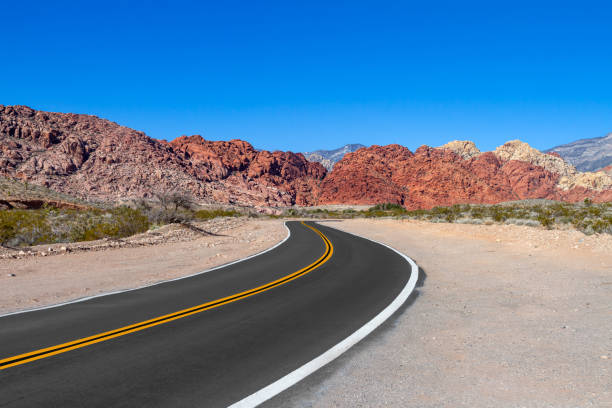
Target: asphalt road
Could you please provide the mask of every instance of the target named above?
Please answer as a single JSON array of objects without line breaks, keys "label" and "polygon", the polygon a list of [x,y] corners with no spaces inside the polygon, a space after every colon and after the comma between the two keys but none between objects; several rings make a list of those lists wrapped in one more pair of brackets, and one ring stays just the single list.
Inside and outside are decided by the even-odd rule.
[{"label": "asphalt road", "polygon": [[[326,351],[360,328],[393,301],[404,287],[410,276],[410,268],[405,259],[386,247],[325,226],[312,224],[329,239],[330,245],[315,231],[298,222],[288,222],[292,237],[273,250],[243,262],[189,278],[54,308],[0,317],[0,407],[221,407],[230,405],[275,381]],[[69,342],[126,327],[137,327],[99,340],[85,340],[86,346]],[[227,297],[231,299],[198,310],[188,308]],[[308,267],[292,280],[282,278]],[[67,344],[59,354],[51,355],[57,346]],[[177,318],[175,313],[186,309],[196,314],[185,313]],[[165,315],[176,316],[159,322],[155,319]],[[265,288],[253,294],[248,291],[258,287]],[[132,325],[154,319],[142,327]],[[265,285],[280,279],[272,288]],[[247,295],[230,296],[246,291]],[[41,358],[29,362],[33,355]]]}]

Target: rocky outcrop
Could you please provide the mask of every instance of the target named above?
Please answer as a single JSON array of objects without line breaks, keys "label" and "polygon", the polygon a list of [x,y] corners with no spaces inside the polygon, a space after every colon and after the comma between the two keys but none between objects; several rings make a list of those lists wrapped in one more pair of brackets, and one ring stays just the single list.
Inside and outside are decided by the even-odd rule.
[{"label": "rocky outcrop", "polygon": [[606,201],[612,199],[612,187],[607,176],[602,173],[580,173],[557,157],[541,153],[518,140],[503,145],[494,152],[476,153],[475,146],[460,141],[438,148],[422,146],[413,153],[399,145],[373,146],[346,155],[325,179],[322,185],[320,204],[374,204],[384,202],[398,203],[412,209],[451,205],[459,203],[488,203],[535,198],[576,201],[589,197],[597,201]]},{"label": "rocky outcrop", "polygon": [[507,162],[512,160],[526,162],[543,168],[550,172],[558,174],[562,176],[571,176],[577,173],[575,167],[567,163],[561,158],[557,156],[549,154],[544,154],[525,143],[518,140],[514,140],[506,143],[495,150],[493,153],[503,161]]},{"label": "rocky outcrop", "polygon": [[206,141],[199,135],[187,137],[179,137],[168,144],[176,151],[183,153],[190,161],[193,166],[194,174],[209,181],[222,179],[224,184],[236,193],[234,199],[239,199],[239,191],[253,190],[262,195],[269,191],[282,191],[283,195],[265,197],[260,205],[273,205],[277,202],[283,205],[313,205],[318,197],[320,180],[326,175],[326,170],[321,164],[310,162],[300,153],[276,151],[257,151],[248,143],[240,140],[224,141]]},{"label": "rocky outcrop", "polygon": [[296,204],[310,205],[318,193],[318,182],[325,176],[325,170],[321,165],[307,162],[303,156],[290,153],[257,151],[248,143],[237,140],[226,142],[207,142],[200,137],[180,138],[171,143],[155,140],[142,133],[94,116],[36,111],[24,106],[0,106],[0,172],[6,176],[15,177],[85,199],[112,201],[151,196],[170,191],[187,194],[202,202],[216,202],[246,205],[280,206]]},{"label": "rocky outcrop", "polygon": [[465,159],[470,159],[477,156],[481,154],[481,152],[472,141],[452,141],[438,148],[443,149],[447,149],[452,151],[460,156]]},{"label": "rocky outcrop", "polygon": [[245,141],[208,141],[199,136],[183,136],[169,142],[155,140],[142,133],[94,116],[43,112],[20,106],[0,106],[0,176],[19,179],[87,200],[118,201],[169,192],[184,193],[203,203],[220,203],[272,207],[295,205],[399,203],[413,209],[460,203],[492,203],[511,200],[535,198],[575,201],[588,197],[596,201],[612,201],[612,177],[604,172],[580,173],[556,154],[544,154],[519,141],[511,141],[491,152],[480,152],[471,141],[455,141],[438,148],[422,146],[413,153],[401,145],[373,146],[346,153],[329,174],[320,163],[308,161],[301,153],[260,151]]},{"label": "rocky outcrop", "polygon": [[523,142],[516,140],[507,143],[495,149],[495,153],[502,161],[520,161],[529,163],[543,168],[550,172],[561,176],[558,182],[557,186],[564,191],[568,191],[577,187],[581,187],[599,192],[612,189],[612,178],[603,172],[589,173],[579,173],[574,166],[567,163],[558,155],[542,153]]}]

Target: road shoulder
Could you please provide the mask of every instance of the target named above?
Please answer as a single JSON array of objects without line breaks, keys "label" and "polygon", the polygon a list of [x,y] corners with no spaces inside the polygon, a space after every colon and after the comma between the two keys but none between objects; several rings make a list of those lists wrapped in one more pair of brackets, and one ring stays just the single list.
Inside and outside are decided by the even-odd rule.
[{"label": "road shoulder", "polygon": [[612,291],[612,241],[609,236],[590,236],[570,231],[549,231],[532,227],[437,224],[391,220],[355,220],[329,223],[333,227],[384,242],[411,256],[424,271],[426,278],[414,303],[385,327],[355,347],[346,355],[275,399],[265,406],[328,407],[384,406],[425,407],[453,406],[460,407],[545,407],[603,407],[612,400],[610,374],[612,361],[609,332],[609,310]]},{"label": "road shoulder", "polygon": [[120,246],[102,245],[91,250],[82,250],[45,256],[27,256],[20,259],[0,259],[0,285],[3,289],[3,295],[0,299],[0,315],[30,308],[46,306],[114,291],[135,288],[196,273],[258,253],[271,247],[286,238],[287,232],[282,220],[260,220],[244,218],[218,219],[200,225],[201,229],[212,234],[199,233],[175,227],[168,230],[169,239],[158,239],[162,233],[157,232],[153,240],[145,240],[145,236],[134,241],[139,244]]}]

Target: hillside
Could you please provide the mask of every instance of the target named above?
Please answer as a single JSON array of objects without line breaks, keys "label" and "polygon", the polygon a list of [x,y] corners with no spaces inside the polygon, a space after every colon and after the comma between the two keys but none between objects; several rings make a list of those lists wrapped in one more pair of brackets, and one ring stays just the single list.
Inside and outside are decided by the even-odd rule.
[{"label": "hillside", "polygon": [[612,178],[602,173],[581,173],[558,157],[542,153],[519,141],[511,141],[491,152],[481,153],[472,142],[453,142],[439,148],[422,146],[413,153],[401,145],[371,146],[346,155],[323,181],[319,204],[373,204],[383,202],[399,203],[410,209],[424,208],[461,203],[496,203],[504,201],[538,198],[567,201],[578,201],[588,197],[596,201],[612,201]]},{"label": "hillside", "polygon": [[558,153],[561,157],[574,166],[580,171],[596,171],[612,164],[612,132],[606,136],[594,138],[583,139],[570,143],[551,148],[546,152],[553,152]]},{"label": "hillside", "polygon": [[219,142],[205,142],[199,137],[181,138],[173,144],[153,139],[143,133],[91,115],[56,113],[37,111],[24,106],[0,106],[0,171],[2,175],[15,178],[88,200],[118,201],[135,198],[152,197],[158,193],[177,192],[189,195],[202,202],[215,202],[245,205],[282,206],[297,204],[309,205],[312,186],[326,174],[322,165],[309,163],[301,154],[277,152],[256,152],[250,144],[241,141]]},{"label": "hillside", "polygon": [[520,141],[511,141],[491,152],[482,152],[470,141],[455,141],[439,147],[422,146],[414,152],[400,145],[362,147],[353,152],[343,153],[359,146],[351,144],[331,152],[329,161],[343,155],[330,173],[319,163],[310,161],[301,153],[258,150],[243,140],[209,141],[197,135],[180,137],[169,142],[152,139],[143,133],[94,116],[36,111],[24,106],[0,106],[0,177],[38,186],[86,201],[115,202],[139,198],[154,198],[156,194],[173,193],[185,194],[201,204],[216,203],[264,207],[307,206],[323,204],[373,204],[385,202],[399,203],[410,209],[465,203],[495,203],[503,201],[537,198],[570,201],[578,201],[588,197],[596,201],[612,200],[612,178],[604,173],[581,173],[555,153],[545,154]]}]

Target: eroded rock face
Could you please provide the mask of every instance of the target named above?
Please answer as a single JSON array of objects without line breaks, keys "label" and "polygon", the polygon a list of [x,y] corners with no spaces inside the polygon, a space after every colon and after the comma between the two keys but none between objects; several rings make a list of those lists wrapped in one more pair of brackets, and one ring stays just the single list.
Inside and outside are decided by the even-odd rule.
[{"label": "eroded rock face", "polygon": [[481,151],[475,146],[474,142],[468,141],[459,141],[455,140],[457,141],[452,141],[438,148],[443,149],[447,149],[452,151],[460,156],[465,159],[469,159],[477,156],[481,154]]},{"label": "eroded rock face", "polygon": [[142,133],[94,116],[86,115],[40,112],[24,106],[0,106],[0,172],[8,176],[16,177],[82,198],[112,201],[151,196],[158,193],[179,191],[204,202],[234,203],[244,205],[266,205],[273,206],[299,204],[310,205],[318,193],[318,183],[325,175],[325,170],[321,165],[308,162],[299,154],[280,152],[258,152],[248,143],[238,140],[226,142],[208,142],[197,136],[179,138],[170,143],[155,140]]},{"label": "eroded rock face", "polygon": [[575,167],[565,162],[563,159],[556,155],[542,153],[525,143],[518,140],[514,140],[506,143],[495,150],[494,154],[504,161],[511,161],[511,160],[527,162],[541,167],[551,172],[564,176],[569,176],[573,175],[577,172]]},{"label": "eroded rock face", "polygon": [[[413,153],[400,145],[377,146],[361,149],[345,156],[325,179],[322,185],[320,204],[374,204],[384,202],[398,203],[412,209],[451,205],[459,203],[496,203],[504,201],[537,198],[576,201],[589,197],[597,201],[606,201],[612,199],[612,191],[601,173],[580,173],[557,157],[543,154],[519,141],[504,145],[493,152],[478,153],[468,144],[461,142],[438,148],[422,146]],[[568,179],[575,183],[568,186]]]},{"label": "eroded rock face", "polygon": [[308,161],[301,153],[259,151],[243,140],[208,141],[199,136],[183,136],[169,142],[155,140],[142,133],[93,116],[35,111],[25,106],[0,106],[0,174],[21,179],[81,198],[113,201],[152,196],[157,193],[178,192],[187,194],[199,201],[270,207],[294,205],[399,203],[413,209],[460,203],[495,203],[503,201],[532,198],[578,201],[588,197],[596,201],[612,201],[612,177],[604,172],[581,173],[554,154],[544,154],[519,141],[508,142],[493,152],[480,152],[472,142],[455,141],[439,148],[422,146],[413,153],[401,145],[374,146],[346,154],[328,175],[321,164]]},{"label": "eroded rock face", "polygon": [[238,192],[241,188],[246,189],[254,189],[263,194],[268,190],[273,191],[277,189],[284,194],[265,197],[261,205],[274,205],[275,200],[284,205],[310,205],[314,204],[319,193],[319,184],[326,174],[326,170],[321,164],[307,161],[301,153],[257,151],[248,143],[240,140],[224,141],[206,141],[199,135],[187,137],[179,137],[168,144],[178,152],[182,152],[189,158],[193,165],[197,176],[206,178],[210,180],[221,179]]}]

